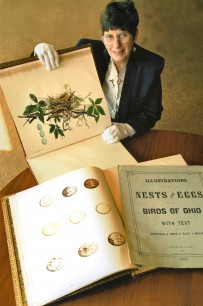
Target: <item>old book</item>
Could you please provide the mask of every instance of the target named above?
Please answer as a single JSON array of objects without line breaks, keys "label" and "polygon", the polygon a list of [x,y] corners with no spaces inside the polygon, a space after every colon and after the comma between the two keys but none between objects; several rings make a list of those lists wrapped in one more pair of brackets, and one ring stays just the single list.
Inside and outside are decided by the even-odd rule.
[{"label": "old book", "polygon": [[34,187],[3,199],[3,211],[9,251],[17,305],[25,305],[34,306],[43,305],[98,285],[116,278],[129,274],[133,276],[153,269],[156,267],[141,266],[132,264],[129,253],[125,231],[121,216],[101,169],[93,167],[89,167],[73,171],[38,185]]},{"label": "old book", "polygon": [[39,183],[43,182],[54,177],[79,168],[96,164],[103,169],[114,167],[120,164],[136,164],[136,161],[120,143],[112,145],[108,145],[102,140],[101,135],[106,128],[111,125],[111,120],[106,101],[99,80],[94,61],[94,58],[90,44],[83,47],[65,49],[60,52],[60,67],[52,71],[47,71],[37,58],[32,57],[4,64],[0,64],[0,99],[2,99],[2,103],[7,103],[19,135],[25,154],[26,159],[36,179]]},{"label": "old book", "polygon": [[203,225],[202,221],[203,211],[203,166],[172,166],[168,167],[162,166],[153,166],[149,167],[143,166],[138,167],[134,166],[119,166],[119,176],[121,195],[123,206],[123,218],[132,262],[141,265],[154,265],[160,267],[185,268],[203,268],[203,246],[202,242],[203,234]]}]

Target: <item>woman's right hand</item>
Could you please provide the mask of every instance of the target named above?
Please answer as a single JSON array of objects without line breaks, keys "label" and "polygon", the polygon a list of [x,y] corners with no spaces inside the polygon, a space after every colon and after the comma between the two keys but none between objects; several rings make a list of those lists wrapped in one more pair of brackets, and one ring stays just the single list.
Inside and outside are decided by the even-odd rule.
[{"label": "woman's right hand", "polygon": [[45,66],[47,70],[51,70],[56,68],[59,67],[59,56],[53,45],[52,45],[45,43],[41,43],[37,45],[36,46],[34,49],[34,54],[37,55],[42,64],[45,65]]}]

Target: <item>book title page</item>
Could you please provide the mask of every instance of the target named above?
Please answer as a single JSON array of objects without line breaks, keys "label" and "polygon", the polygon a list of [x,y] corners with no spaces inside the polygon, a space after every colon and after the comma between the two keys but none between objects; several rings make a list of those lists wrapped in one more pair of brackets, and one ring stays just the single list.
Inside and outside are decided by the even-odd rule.
[{"label": "book title page", "polygon": [[203,166],[150,167],[119,166],[119,171],[121,192],[124,208],[124,221],[129,242],[131,258],[134,264],[146,264],[155,265],[161,267],[171,267],[182,268],[203,267],[203,246],[202,242],[203,234]]}]

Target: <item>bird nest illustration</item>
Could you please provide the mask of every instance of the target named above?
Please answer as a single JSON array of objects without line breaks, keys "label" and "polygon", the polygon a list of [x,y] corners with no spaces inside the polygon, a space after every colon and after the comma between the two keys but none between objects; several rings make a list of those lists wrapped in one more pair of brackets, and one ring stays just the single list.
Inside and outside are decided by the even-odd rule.
[{"label": "bird nest illustration", "polygon": [[54,135],[56,140],[59,136],[65,137],[65,132],[72,130],[71,124],[72,120],[77,120],[76,125],[77,127],[86,125],[84,126],[90,127],[91,117],[96,124],[99,120],[101,115],[105,115],[104,109],[101,107],[102,98],[96,98],[94,101],[91,97],[91,92],[86,97],[82,98],[70,89],[68,85],[65,85],[62,93],[52,96],[48,96],[42,99],[37,97],[35,94],[31,93],[29,95],[30,103],[25,108],[23,115],[17,116],[26,120],[24,124],[32,124],[36,120],[41,121],[37,125],[38,130],[40,130],[40,135],[43,139],[42,138],[42,143],[46,144],[46,139],[42,137],[44,137],[44,133],[42,127],[44,125],[49,125],[49,133]]}]

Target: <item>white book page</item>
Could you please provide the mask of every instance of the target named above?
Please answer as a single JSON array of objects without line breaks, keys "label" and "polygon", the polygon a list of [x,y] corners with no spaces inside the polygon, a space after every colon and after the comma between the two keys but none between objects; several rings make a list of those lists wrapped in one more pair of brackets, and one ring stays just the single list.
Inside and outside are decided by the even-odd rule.
[{"label": "white book page", "polygon": [[[133,267],[130,262],[123,224],[110,191],[106,186],[106,182],[102,171],[97,168],[86,168],[69,173],[17,194],[10,198],[11,211],[13,220],[27,296],[30,305],[42,305],[63,296],[95,281],[120,271]],[[44,197],[49,197],[50,201],[46,202]]]}]

